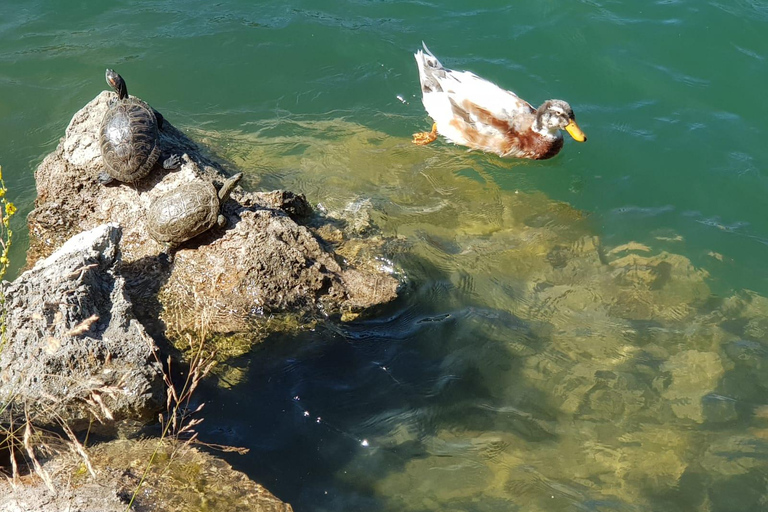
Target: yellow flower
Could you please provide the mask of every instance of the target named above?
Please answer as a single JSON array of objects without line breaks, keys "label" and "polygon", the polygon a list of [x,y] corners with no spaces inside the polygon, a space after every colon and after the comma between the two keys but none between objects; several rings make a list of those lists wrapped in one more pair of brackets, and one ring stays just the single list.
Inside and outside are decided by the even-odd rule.
[{"label": "yellow flower", "polygon": [[8,201],[5,205],[5,211],[7,216],[9,217],[13,215],[17,210],[17,209],[13,203],[9,202]]}]

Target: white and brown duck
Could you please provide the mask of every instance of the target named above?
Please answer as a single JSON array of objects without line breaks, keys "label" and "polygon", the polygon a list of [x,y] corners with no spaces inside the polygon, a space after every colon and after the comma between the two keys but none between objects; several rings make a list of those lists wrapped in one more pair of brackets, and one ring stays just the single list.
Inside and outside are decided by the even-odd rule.
[{"label": "white and brown duck", "polygon": [[546,159],[554,157],[563,147],[562,129],[566,130],[574,140],[584,143],[586,136],[576,123],[573,111],[567,102],[560,100],[547,100],[537,109],[514,93],[506,90],[468,71],[456,71],[445,68],[424,44],[424,51],[418,50],[415,55],[418,66],[424,106],[434,123],[431,131],[414,134],[413,143],[424,145],[433,142],[440,134],[450,142],[501,156],[534,159]]}]

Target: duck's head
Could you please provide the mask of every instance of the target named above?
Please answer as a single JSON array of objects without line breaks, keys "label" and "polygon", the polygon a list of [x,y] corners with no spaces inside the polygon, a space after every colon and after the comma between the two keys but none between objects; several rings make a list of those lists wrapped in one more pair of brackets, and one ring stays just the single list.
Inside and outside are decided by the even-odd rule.
[{"label": "duck's head", "polygon": [[543,134],[555,135],[558,130],[564,129],[571,135],[573,139],[579,142],[584,142],[587,138],[576,122],[573,110],[567,102],[560,100],[546,100],[537,110],[533,128],[536,131]]}]

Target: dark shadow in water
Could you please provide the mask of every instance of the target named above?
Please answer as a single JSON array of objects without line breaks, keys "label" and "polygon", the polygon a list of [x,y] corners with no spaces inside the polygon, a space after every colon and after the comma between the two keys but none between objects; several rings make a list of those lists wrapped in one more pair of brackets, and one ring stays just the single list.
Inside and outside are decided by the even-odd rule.
[{"label": "dark shadow in water", "polygon": [[[436,454],[429,442],[437,432],[447,429],[478,431],[499,430],[514,432],[531,443],[553,439],[554,412],[547,412],[546,400],[540,391],[527,387],[520,376],[521,358],[509,347],[516,346],[531,353],[541,349],[539,341],[522,321],[507,312],[467,306],[456,309],[454,305],[468,302],[467,297],[456,298],[458,290],[434,268],[428,268],[429,280],[394,303],[380,310],[376,318],[345,324],[328,322],[314,331],[291,336],[274,335],[249,355],[237,361],[248,376],[229,390],[206,383],[199,391],[198,398],[207,402],[200,430],[202,441],[248,447],[252,451],[244,456],[224,454],[231,463],[299,510],[384,510],[386,498],[374,493],[374,484],[393,471],[399,471],[412,459]],[[510,402],[510,389],[520,390]],[[421,270],[430,265],[421,260]]]}]

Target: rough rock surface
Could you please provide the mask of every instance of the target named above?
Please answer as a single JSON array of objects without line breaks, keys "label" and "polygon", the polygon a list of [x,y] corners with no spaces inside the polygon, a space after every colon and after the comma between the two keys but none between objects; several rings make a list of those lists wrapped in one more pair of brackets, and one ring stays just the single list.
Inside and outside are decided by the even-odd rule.
[{"label": "rough rock surface", "polygon": [[[10,481],[0,480],[0,512],[156,512],[197,512],[203,510],[219,510],[229,512],[292,512],[291,505],[282,502],[262,486],[252,481],[222,460],[190,447],[157,440],[132,441],[118,440],[88,448],[89,460],[96,474],[95,478],[87,472],[80,458],[72,453],[65,453],[43,464],[43,469],[51,478],[54,490],[49,489],[37,476],[24,476],[14,487]],[[154,460],[143,483],[139,485],[150,458]],[[136,498],[131,508],[126,508],[137,488]]]},{"label": "rough rock surface", "polygon": [[103,167],[98,141],[98,128],[112,93],[104,91],[75,115],[57,149],[44,160],[36,171],[38,194],[34,210],[29,217],[31,245],[28,265],[50,253],[71,235],[106,222],[118,222],[123,228],[123,272],[137,315],[154,334],[151,320],[161,314],[168,332],[204,332],[210,334],[250,331],[259,314],[270,312],[352,313],[394,299],[398,283],[393,277],[365,262],[349,262],[335,255],[317,234],[299,223],[312,210],[302,197],[280,192],[248,193],[238,187],[221,210],[229,222],[224,229],[215,228],[185,243],[177,250],[174,264],[170,267],[160,255],[162,247],[148,237],[145,227],[145,214],[151,201],[161,193],[190,180],[211,180],[219,187],[225,176],[219,165],[206,158],[191,141],[166,120],[159,137],[164,153],[185,154],[181,170],[170,172],[158,166],[147,176],[133,185],[100,186],[95,179]]},{"label": "rough rock surface", "polygon": [[8,422],[10,414],[20,418],[24,409],[35,424],[50,425],[61,419],[76,430],[87,427],[93,415],[107,425],[126,418],[139,420],[152,417],[163,406],[162,368],[153,355],[154,343],[133,315],[131,305],[125,294],[125,281],[116,269],[119,256],[120,228],[113,224],[106,224],[73,237],[58,250],[10,283],[4,283],[6,335],[5,344],[0,352],[0,404],[11,404],[0,416],[0,421]]}]

